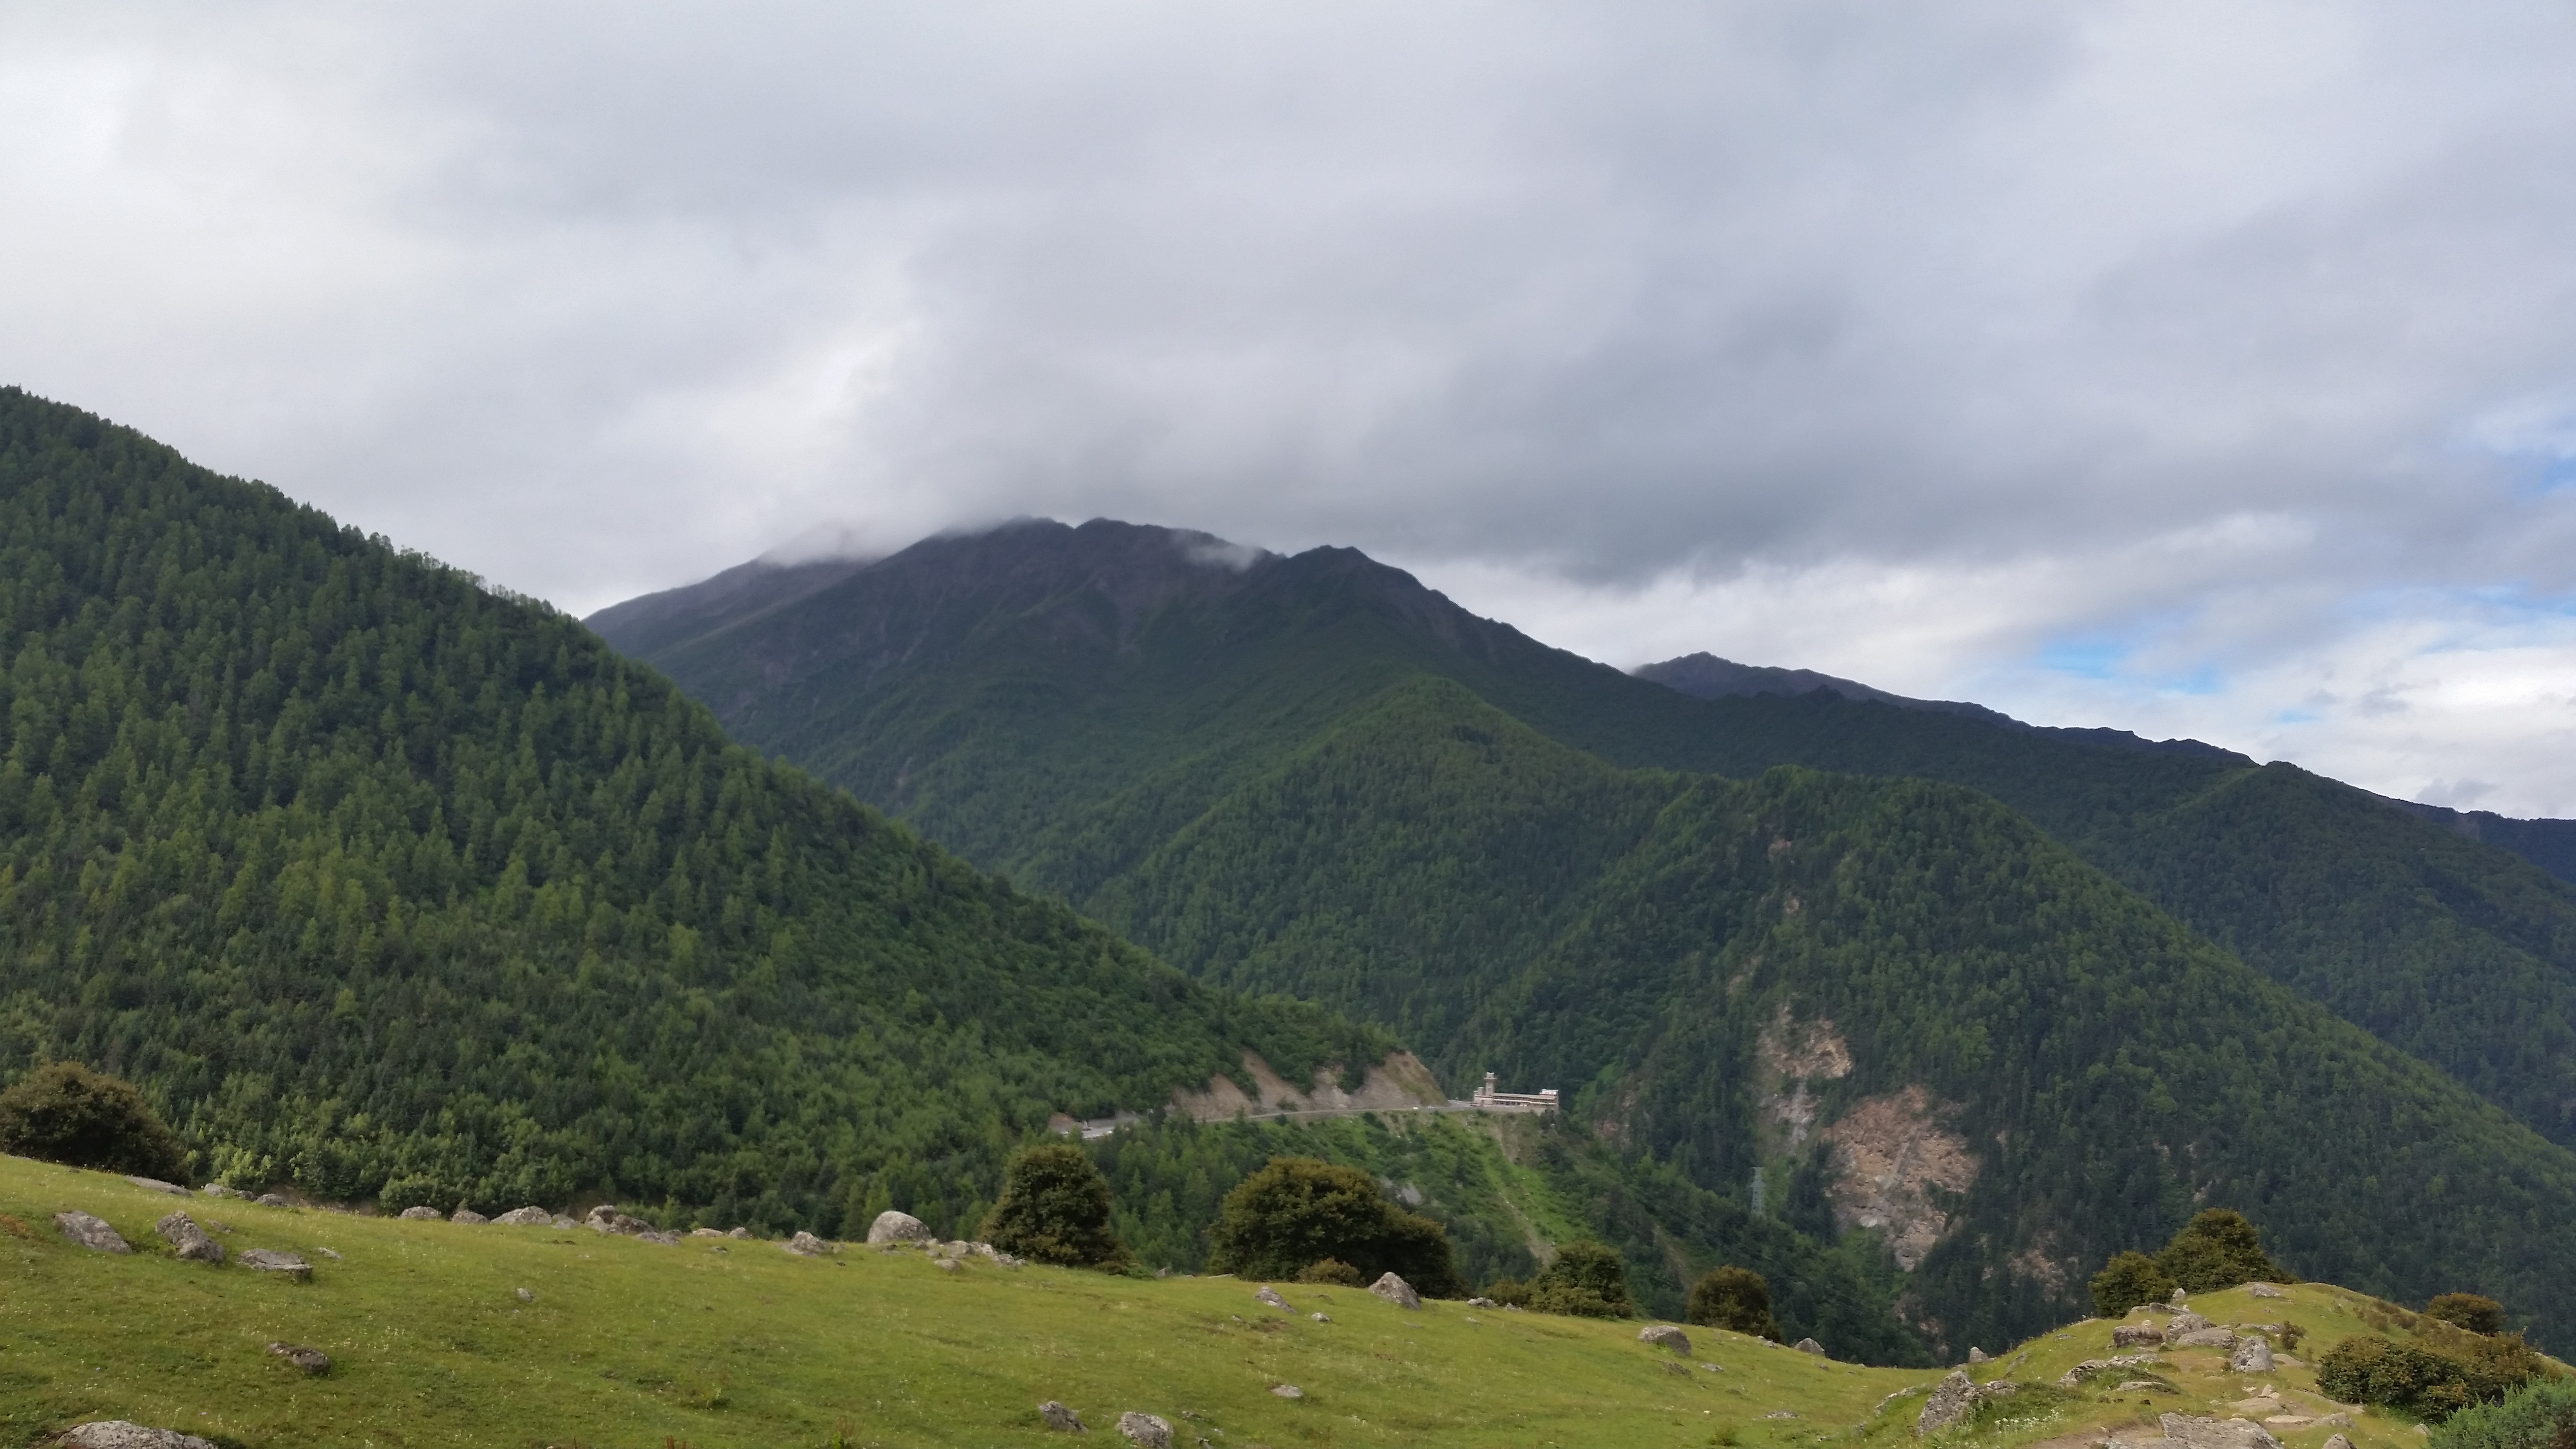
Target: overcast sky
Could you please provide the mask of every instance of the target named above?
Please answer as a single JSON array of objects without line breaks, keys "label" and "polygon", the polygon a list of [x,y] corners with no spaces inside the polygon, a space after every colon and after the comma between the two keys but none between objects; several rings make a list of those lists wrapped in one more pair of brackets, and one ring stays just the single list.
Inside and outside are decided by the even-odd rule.
[{"label": "overcast sky", "polygon": [[1697,649],[1990,704],[2033,720],[2190,734],[2413,798],[2527,814],[2576,812],[2576,13],[2563,4],[1832,4],[1113,3],[118,5],[0,7],[0,380],[80,404],[576,613],[783,548],[889,550],[932,530],[1026,513],[1176,523],[1275,549],[1355,544],[1542,638],[1624,666]]}]

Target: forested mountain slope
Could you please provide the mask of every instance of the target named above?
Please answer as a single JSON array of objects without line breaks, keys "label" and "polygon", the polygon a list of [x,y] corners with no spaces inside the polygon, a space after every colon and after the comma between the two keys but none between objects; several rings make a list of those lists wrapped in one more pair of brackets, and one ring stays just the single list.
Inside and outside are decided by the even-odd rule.
[{"label": "forested mountain slope", "polygon": [[[1088,906],[1202,815],[1401,681],[1422,673],[1454,680],[1516,719],[1611,764],[1751,777],[1777,765],[1960,783],[1998,798],[2103,870],[2269,975],[2454,1075],[2554,1141],[2576,1144],[2576,890],[2523,860],[2304,771],[2211,752],[2162,750],[1822,694],[1697,699],[1537,643],[1347,549],[1283,557],[1232,549],[1200,535],[1098,521],[1078,527],[1027,521],[979,535],[933,539],[869,565],[736,572],[721,590],[674,591],[603,613],[595,622],[713,706],[732,730],[901,815],[971,859]],[[1527,903],[1494,897],[1478,930],[1505,930]]]},{"label": "forested mountain slope", "polygon": [[1293,1003],[1237,999],[1195,982],[1055,903],[1012,891],[822,783],[729,742],[709,712],[569,618],[347,529],[265,487],[213,476],[136,434],[13,389],[0,394],[0,1068],[71,1056],[142,1082],[201,1152],[201,1171],[255,1183],[290,1178],[317,1195],[499,1208],[593,1193],[784,1229],[838,1230],[898,1203],[951,1230],[973,1225],[1007,1145],[1057,1112],[1152,1106],[1257,1051],[1290,1075],[1385,1052],[1389,1039]]}]

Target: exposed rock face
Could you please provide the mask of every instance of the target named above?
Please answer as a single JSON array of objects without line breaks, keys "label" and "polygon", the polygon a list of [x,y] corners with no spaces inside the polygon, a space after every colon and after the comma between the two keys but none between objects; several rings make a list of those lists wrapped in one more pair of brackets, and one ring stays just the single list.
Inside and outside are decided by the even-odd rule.
[{"label": "exposed rock face", "polygon": [[2146,1345],[2161,1345],[2165,1339],[2165,1333],[2162,1328],[2152,1325],[2136,1325],[2124,1324],[2114,1327],[2112,1335],[2112,1346],[2116,1348]]},{"label": "exposed rock face", "polygon": [[471,1225],[485,1225],[491,1220],[460,1205],[449,1217],[449,1221],[460,1224]]},{"label": "exposed rock face", "polygon": [[174,1248],[177,1257],[185,1260],[221,1265],[225,1257],[224,1249],[215,1242],[184,1212],[172,1212],[156,1222],[156,1231]]},{"label": "exposed rock face", "polygon": [[161,1180],[139,1176],[129,1176],[125,1179],[134,1186],[148,1190],[185,1197],[193,1195],[184,1187]]},{"label": "exposed rock face", "polygon": [[909,1214],[898,1211],[889,1210],[879,1214],[870,1227],[866,1240],[870,1244],[909,1243],[929,1240],[932,1236],[925,1223]]},{"label": "exposed rock face", "polygon": [[1429,1069],[1409,1052],[1398,1052],[1365,1070],[1361,1087],[1355,1092],[1342,1089],[1335,1068],[1319,1067],[1305,1088],[1290,1083],[1254,1052],[1242,1056],[1243,1073],[1254,1083],[1250,1095],[1229,1074],[1212,1075],[1203,1090],[1176,1090],[1171,1105],[1198,1121],[1227,1121],[1242,1113],[1256,1117],[1285,1111],[1381,1109],[1405,1110],[1444,1103],[1446,1095]]},{"label": "exposed rock face", "polygon": [[1037,1407],[1042,1421],[1049,1429],[1077,1433],[1087,1432],[1087,1426],[1083,1424],[1077,1412],[1058,1401],[1048,1400]]},{"label": "exposed rock face", "polygon": [[508,1226],[547,1226],[554,1221],[553,1215],[542,1207],[525,1206],[499,1215],[492,1220],[494,1224]]},{"label": "exposed rock face", "polygon": [[310,1280],[311,1268],[301,1256],[292,1253],[265,1249],[253,1249],[241,1253],[237,1260],[241,1266],[259,1272],[279,1275],[299,1282]]},{"label": "exposed rock face", "polygon": [[2281,1449],[2279,1441],[2262,1427],[2242,1418],[2218,1419],[2166,1413],[2159,1418],[2167,1440],[2176,1441],[2190,1449]]},{"label": "exposed rock face", "polygon": [[1116,1424],[1118,1432],[1143,1449],[1171,1449],[1172,1431],[1168,1422],[1154,1415],[1130,1411],[1122,1413]]},{"label": "exposed rock face", "polygon": [[1419,1310],[1421,1303],[1419,1295],[1407,1282],[1390,1270],[1369,1287],[1369,1292],[1405,1309]]},{"label": "exposed rock face", "polygon": [[1638,1336],[1640,1342],[1669,1349],[1684,1356],[1691,1352],[1691,1342],[1686,1332],[1679,1327],[1668,1325],[1652,1325],[1641,1330]]},{"label": "exposed rock face", "polygon": [[1839,1223],[1886,1230],[1896,1262],[1907,1271],[1917,1267],[1946,1231],[1950,1220],[1935,1198],[1968,1192],[1980,1169],[1964,1138],[1941,1126],[1947,1110],[1918,1085],[1900,1091],[1860,1101],[1820,1135],[1834,1145],[1835,1178],[1828,1191]]},{"label": "exposed rock face", "polygon": [[1797,1351],[1820,1357],[1825,1356],[1825,1351],[1821,1344],[1814,1338],[1810,1337],[1801,1339],[1793,1346]]},{"label": "exposed rock face", "polygon": [[831,1245],[808,1231],[799,1230],[783,1246],[785,1251],[804,1256],[823,1256],[833,1251]]},{"label": "exposed rock face", "polygon": [[1253,1294],[1255,1301],[1271,1307],[1286,1311],[1290,1309],[1289,1303],[1270,1286],[1264,1285]]},{"label": "exposed rock face", "polygon": [[56,1442],[67,1449],[216,1449],[209,1440],[177,1431],[143,1426],[120,1420],[86,1422],[65,1432]]},{"label": "exposed rock face", "polygon": [[55,1213],[55,1221],[66,1238],[90,1250],[116,1253],[131,1253],[130,1245],[105,1221],[83,1212],[74,1210]]},{"label": "exposed rock face", "polygon": [[1977,1387],[1964,1370],[1953,1370],[1935,1388],[1918,1418],[1916,1430],[1918,1435],[1928,1435],[1950,1427],[1964,1417],[1974,1406]]},{"label": "exposed rock face", "polygon": [[331,1359],[319,1349],[273,1341],[267,1347],[267,1353],[283,1358],[309,1375],[319,1376],[328,1373],[331,1367]]},{"label": "exposed rock face", "polygon": [[2230,1370],[2242,1374],[2267,1374],[2274,1371],[2274,1356],[2268,1343],[2260,1334],[2253,1334],[2240,1339],[2234,1347],[2230,1362]]},{"label": "exposed rock face", "polygon": [[397,1217],[402,1220],[425,1221],[436,1221],[442,1219],[442,1215],[434,1208],[424,1205],[416,1205],[402,1211]]}]

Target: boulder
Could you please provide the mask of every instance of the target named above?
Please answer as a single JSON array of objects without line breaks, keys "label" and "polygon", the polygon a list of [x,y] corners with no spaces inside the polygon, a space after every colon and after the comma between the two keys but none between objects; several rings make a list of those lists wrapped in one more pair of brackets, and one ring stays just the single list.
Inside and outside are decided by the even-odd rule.
[{"label": "boulder", "polygon": [[66,1431],[54,1442],[66,1449],[216,1449],[210,1441],[174,1430],[148,1427],[121,1420],[85,1422]]},{"label": "boulder", "polygon": [[2258,1334],[2245,1336],[2236,1343],[2231,1354],[2230,1367],[2232,1371],[2241,1374],[2267,1374],[2274,1371],[2274,1356],[2266,1339]]},{"label": "boulder", "polygon": [[309,1375],[318,1376],[329,1373],[332,1361],[322,1351],[309,1347],[272,1341],[267,1347],[267,1353],[283,1358]]},{"label": "boulder", "polygon": [[424,1205],[416,1205],[403,1210],[397,1217],[402,1220],[425,1221],[435,1221],[442,1220],[443,1215],[435,1208]]},{"label": "boulder", "polygon": [[185,1212],[171,1212],[156,1222],[156,1230],[173,1248],[177,1256],[183,1260],[204,1262],[219,1265],[225,1260],[224,1249],[215,1242]]},{"label": "boulder", "polygon": [[123,1254],[131,1252],[131,1248],[115,1229],[103,1220],[86,1213],[74,1210],[55,1213],[55,1221],[65,1237],[91,1250]]},{"label": "boulder", "polygon": [[1076,1411],[1058,1401],[1050,1400],[1038,1405],[1038,1413],[1046,1427],[1053,1430],[1081,1433],[1088,1431]]},{"label": "boulder", "polygon": [[554,1216],[545,1209],[535,1206],[525,1206],[499,1215],[491,1220],[495,1225],[512,1226],[546,1226],[554,1222]]},{"label": "boulder", "polygon": [[1289,1303],[1270,1286],[1266,1285],[1252,1294],[1256,1302],[1285,1311],[1290,1309]]},{"label": "boulder", "polygon": [[2168,1300],[2171,1307],[2180,1308],[2187,1302],[2187,1296],[2183,1288],[2177,1287],[2172,1292]]},{"label": "boulder", "polygon": [[754,1235],[747,1227],[737,1226],[724,1233],[730,1239],[747,1241],[754,1239]]},{"label": "boulder", "polygon": [[1825,1356],[1825,1350],[1818,1341],[1810,1337],[1801,1339],[1793,1346],[1797,1351],[1820,1357]]},{"label": "boulder", "polygon": [[2123,1324],[2113,1328],[2111,1345],[2115,1348],[2161,1345],[2165,1339],[2164,1329],[2151,1325],[2137,1325]]},{"label": "boulder", "polygon": [[2212,1348],[2224,1351],[2233,1350],[2238,1336],[2230,1329],[2212,1327],[2169,1337],[2167,1346],[2171,1348]]},{"label": "boulder", "polygon": [[933,1260],[935,1266],[944,1272],[954,1276],[963,1270],[958,1260],[951,1258],[939,1258]]},{"label": "boulder", "polygon": [[579,1226],[573,1219],[567,1216],[558,1215],[552,1219],[550,1226],[557,1230],[569,1230]]},{"label": "boulder", "polygon": [[684,1241],[683,1235],[675,1231],[655,1230],[648,1228],[633,1234],[637,1241],[666,1246],[675,1246]]},{"label": "boulder", "polygon": [[898,1211],[889,1210],[879,1214],[870,1226],[866,1240],[868,1244],[910,1243],[924,1241],[933,1236],[923,1222],[909,1214]]},{"label": "boulder", "polygon": [[1950,1427],[1966,1416],[1975,1405],[1977,1387],[1964,1370],[1954,1370],[1935,1387],[1918,1419],[1916,1429],[1917,1435],[1928,1435]]},{"label": "boulder", "polygon": [[832,1245],[807,1231],[799,1230],[783,1245],[784,1251],[803,1256],[823,1256],[833,1251]]},{"label": "boulder", "polygon": [[254,1200],[256,1205],[274,1208],[293,1208],[294,1204],[288,1199],[278,1193],[267,1193],[259,1196]]},{"label": "boulder", "polygon": [[1292,1384],[1282,1383],[1272,1387],[1269,1392],[1274,1396],[1290,1400],[1302,1400],[1306,1395],[1301,1388]]},{"label": "boulder", "polygon": [[1369,1287],[1369,1292],[1405,1309],[1418,1310],[1422,1303],[1417,1292],[1403,1278],[1389,1270]]},{"label": "boulder", "polygon": [[2279,1441],[2261,1426],[2242,1418],[2221,1419],[2165,1413],[2159,1418],[2167,1440],[2177,1442],[2187,1449],[2281,1449]]},{"label": "boulder", "polygon": [[2339,1432],[2330,1436],[2325,1442],[2323,1449],[2353,1449],[2351,1442],[2346,1436]]},{"label": "boulder", "polygon": [[1133,1411],[1121,1413],[1116,1425],[1117,1431],[1142,1449],[1171,1449],[1172,1433],[1169,1423],[1157,1416]]},{"label": "boulder", "polygon": [[2249,1285],[2247,1290],[2250,1297],[2258,1299],[2286,1299],[2289,1295],[2280,1287],[2272,1284],[2257,1282]]},{"label": "boulder", "polygon": [[2187,1310],[2181,1310],[2174,1313],[2164,1327],[2168,1338],[2214,1326],[2212,1321],[2197,1313]]},{"label": "boulder", "polygon": [[1971,1365],[1983,1364],[1989,1361],[1989,1357],[1980,1347],[1970,1346],[1966,1362]]},{"label": "boulder", "polygon": [[1652,1325],[1640,1330],[1638,1336],[1639,1342],[1670,1349],[1678,1354],[1688,1355],[1691,1351],[1691,1342],[1686,1332],[1681,1328],[1669,1325]]},{"label": "boulder", "polygon": [[634,1235],[654,1231],[649,1223],[621,1212],[613,1204],[601,1204],[592,1209],[583,1224],[596,1232],[611,1234]]},{"label": "boulder", "polygon": [[299,1282],[311,1280],[311,1268],[304,1258],[294,1253],[262,1249],[253,1249],[241,1253],[236,1260],[240,1266],[259,1272],[279,1275]]},{"label": "boulder", "polygon": [[489,1223],[490,1219],[465,1207],[461,1206],[450,1215],[448,1220],[454,1223],[469,1225],[483,1225]]},{"label": "boulder", "polygon": [[132,1185],[147,1190],[185,1197],[193,1195],[186,1188],[169,1182],[142,1176],[129,1176],[125,1179]]}]

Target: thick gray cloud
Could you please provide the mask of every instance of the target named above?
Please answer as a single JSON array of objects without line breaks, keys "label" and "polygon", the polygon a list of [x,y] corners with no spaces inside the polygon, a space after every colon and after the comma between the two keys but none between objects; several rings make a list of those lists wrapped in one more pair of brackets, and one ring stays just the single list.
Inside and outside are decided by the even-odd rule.
[{"label": "thick gray cloud", "polygon": [[102,410],[509,584],[584,609],[783,546],[892,547],[933,528],[1027,512],[1172,521],[1275,547],[1356,543],[1544,636],[1625,664],[1694,647],[1985,700],[2038,718],[2196,733],[2391,790],[2532,812],[2576,804],[2576,196],[2576,17],[2551,4],[1981,4],[1899,7],[1808,2],[1722,5],[229,6],[18,7],[0,31],[0,377]]}]

